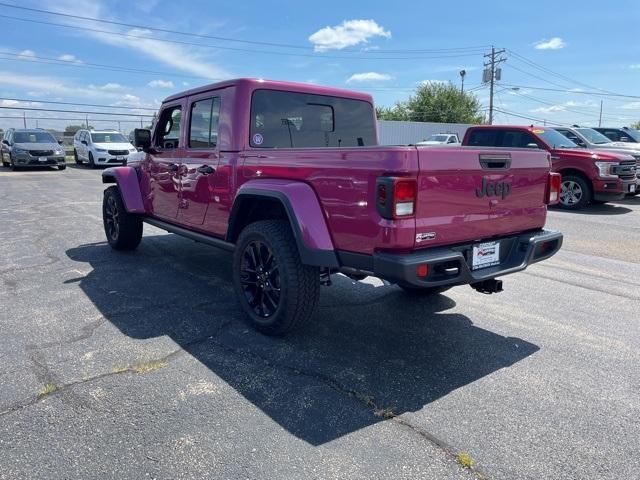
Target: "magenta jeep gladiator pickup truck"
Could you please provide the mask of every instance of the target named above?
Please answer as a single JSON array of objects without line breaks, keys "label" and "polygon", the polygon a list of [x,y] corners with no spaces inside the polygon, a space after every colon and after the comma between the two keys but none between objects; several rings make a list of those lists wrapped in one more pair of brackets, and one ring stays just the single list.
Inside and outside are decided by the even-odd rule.
[{"label": "magenta jeep gladiator pickup truck", "polygon": [[233,252],[233,284],[243,310],[255,328],[270,335],[284,334],[314,314],[321,284],[331,284],[331,275],[339,272],[357,280],[372,275],[394,283],[414,295],[437,293],[451,286],[469,284],[482,293],[500,292],[503,284],[495,278],[525,269],[528,265],[551,257],[561,248],[562,234],[543,229],[548,205],[559,201],[560,175],[551,173],[549,153],[527,149],[378,146],[375,112],[370,95],[320,86],[250,79],[239,79],[205,86],[168,97],[161,106],[153,130],[135,130],[135,144],[143,151],[129,159],[128,165],[103,170],[103,183],[114,184],[105,189],[103,205],[104,227],[109,244],[116,250],[132,250],[140,243],[144,222],[177,234]]}]

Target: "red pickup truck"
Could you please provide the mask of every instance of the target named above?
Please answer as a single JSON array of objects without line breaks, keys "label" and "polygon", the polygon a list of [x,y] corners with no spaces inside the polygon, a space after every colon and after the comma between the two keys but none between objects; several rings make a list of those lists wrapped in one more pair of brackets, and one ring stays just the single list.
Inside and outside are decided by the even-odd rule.
[{"label": "red pickup truck", "polygon": [[103,204],[104,229],[109,243],[115,250],[133,250],[141,241],[143,222],[233,252],[233,284],[241,305],[252,325],[266,334],[283,334],[314,314],[321,285],[331,284],[331,275],[339,272],[358,280],[371,275],[393,282],[412,294],[427,294],[465,283],[484,293],[500,292],[502,284],[496,277],[519,271],[558,252],[563,235],[543,229],[548,205],[558,201],[561,176],[550,173],[549,155],[543,151],[491,148],[378,147],[375,111],[370,95],[319,86],[249,79],[239,79],[210,85],[171,96],[164,101],[152,131],[139,129],[133,134],[140,152],[129,157],[128,165],[103,170],[103,182],[111,185],[105,190]]},{"label": "red pickup truck", "polygon": [[540,149],[551,153],[552,171],[562,173],[562,183],[560,203],[561,208],[575,210],[580,209],[591,203],[600,203],[622,199],[627,195],[636,193],[636,160],[631,154],[581,149],[571,140],[552,128],[535,126],[512,126],[484,125],[471,127],[466,132],[462,142],[462,146],[481,147],[502,147]]}]

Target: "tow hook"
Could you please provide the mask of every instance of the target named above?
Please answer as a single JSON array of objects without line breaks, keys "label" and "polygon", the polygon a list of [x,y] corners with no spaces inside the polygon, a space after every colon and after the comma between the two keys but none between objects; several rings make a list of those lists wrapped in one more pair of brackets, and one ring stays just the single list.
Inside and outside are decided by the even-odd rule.
[{"label": "tow hook", "polygon": [[483,281],[471,284],[469,285],[477,291],[481,293],[487,294],[498,293],[503,291],[503,284],[502,280],[488,279]]}]

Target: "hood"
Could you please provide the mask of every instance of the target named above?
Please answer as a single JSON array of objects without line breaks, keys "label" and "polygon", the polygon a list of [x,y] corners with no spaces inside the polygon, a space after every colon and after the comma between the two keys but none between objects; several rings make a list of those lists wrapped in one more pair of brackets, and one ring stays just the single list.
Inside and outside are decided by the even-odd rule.
[{"label": "hood", "polygon": [[108,150],[130,150],[136,148],[128,142],[122,142],[120,143],[92,143],[97,148]]},{"label": "hood", "polygon": [[609,161],[613,161],[634,160],[634,157],[629,154],[615,151],[592,150],[586,149],[553,149],[553,154],[568,158],[580,158],[584,159],[589,158],[594,160]]},{"label": "hood", "polygon": [[64,147],[56,143],[51,142],[37,143],[26,142],[24,143],[14,143],[12,147],[27,150],[55,150],[60,149],[64,150]]},{"label": "hood", "polygon": [[445,143],[446,142],[434,141],[423,141],[422,142],[418,142],[415,144],[421,146],[428,145],[441,145]]},{"label": "hood", "polygon": [[624,142],[612,142],[611,144],[607,145],[606,144],[606,148],[613,147],[627,150],[640,151],[640,143]]}]

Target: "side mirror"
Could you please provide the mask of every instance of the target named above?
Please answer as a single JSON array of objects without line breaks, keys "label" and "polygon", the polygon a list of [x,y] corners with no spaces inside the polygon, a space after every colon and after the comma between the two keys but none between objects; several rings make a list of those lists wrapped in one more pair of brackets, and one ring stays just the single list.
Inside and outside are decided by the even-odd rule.
[{"label": "side mirror", "polygon": [[86,140],[82,140],[81,143],[85,145],[88,145],[88,142]]},{"label": "side mirror", "polygon": [[58,144],[61,145],[63,145],[63,140],[58,140]]},{"label": "side mirror", "polygon": [[526,145],[526,148],[533,149],[539,149],[539,148],[538,144],[534,143],[530,143]]},{"label": "side mirror", "polygon": [[4,139],[3,138],[2,143],[6,145],[10,145],[8,140]]},{"label": "side mirror", "polygon": [[134,146],[140,149],[145,152],[149,150],[151,146],[151,131],[147,129],[134,129]]}]

